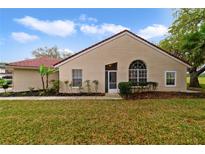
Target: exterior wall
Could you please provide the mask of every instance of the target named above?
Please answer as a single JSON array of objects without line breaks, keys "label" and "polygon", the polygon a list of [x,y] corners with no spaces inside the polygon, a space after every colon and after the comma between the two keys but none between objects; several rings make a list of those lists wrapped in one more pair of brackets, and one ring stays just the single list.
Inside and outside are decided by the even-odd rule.
[{"label": "exterior wall", "polygon": [[[88,52],[64,64],[59,67],[59,78],[62,82],[61,89],[60,87],[60,92],[69,92],[63,83],[65,80],[72,81],[72,69],[82,69],[83,78],[83,82],[86,80],[99,80],[99,92],[105,92],[105,65],[117,62],[118,63],[117,78],[117,82],[125,81],[129,81],[129,73],[128,69],[130,64],[135,60],[140,60],[144,61],[147,67],[148,77],[148,81],[158,82],[158,91],[186,91],[186,73],[187,67],[179,62],[167,56],[153,48],[148,46],[134,38],[126,34],[101,46],[92,50],[95,50]],[[165,87],[165,71],[176,71],[176,87]],[[79,90],[73,87],[72,92],[78,92]]]},{"label": "exterior wall", "polygon": [[[35,90],[40,89],[42,89],[42,84],[39,72],[37,71],[39,70],[23,69],[14,69],[13,72],[13,90],[14,92],[23,91],[28,91],[29,89],[29,87],[35,88]],[[58,72],[55,73],[49,76],[49,81],[54,80],[58,80]],[[50,84],[49,86],[51,86]]]}]

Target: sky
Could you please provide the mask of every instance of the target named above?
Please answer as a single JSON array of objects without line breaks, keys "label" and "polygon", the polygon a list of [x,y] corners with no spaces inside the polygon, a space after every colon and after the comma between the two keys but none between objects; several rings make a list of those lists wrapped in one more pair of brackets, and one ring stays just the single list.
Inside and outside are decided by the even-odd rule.
[{"label": "sky", "polygon": [[123,30],[127,29],[131,31],[153,43],[157,43],[165,37],[168,33],[168,28],[171,24],[173,20],[173,9],[62,9],[0,9],[0,62],[10,62],[32,58],[32,51],[40,47],[50,47],[57,46],[60,52],[68,52],[75,53]]}]

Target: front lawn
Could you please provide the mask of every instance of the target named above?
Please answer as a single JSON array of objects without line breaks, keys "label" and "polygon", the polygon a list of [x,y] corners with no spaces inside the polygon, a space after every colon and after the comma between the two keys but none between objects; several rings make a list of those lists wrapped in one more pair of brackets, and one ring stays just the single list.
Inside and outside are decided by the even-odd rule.
[{"label": "front lawn", "polygon": [[94,100],[42,101],[0,101],[0,144],[205,144],[205,99],[180,99],[156,100],[137,100],[133,101],[121,100],[116,101]]}]

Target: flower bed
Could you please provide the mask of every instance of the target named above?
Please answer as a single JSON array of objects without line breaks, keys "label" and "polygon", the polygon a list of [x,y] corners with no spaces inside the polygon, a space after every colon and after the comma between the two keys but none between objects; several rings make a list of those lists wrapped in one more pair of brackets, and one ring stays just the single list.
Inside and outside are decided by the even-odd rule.
[{"label": "flower bed", "polygon": [[192,98],[205,98],[205,93],[203,92],[190,93],[186,92],[168,92],[154,91],[151,91],[147,92],[140,92],[134,93],[130,95],[129,95],[128,99],[166,99],[179,98],[183,98],[187,99]]}]

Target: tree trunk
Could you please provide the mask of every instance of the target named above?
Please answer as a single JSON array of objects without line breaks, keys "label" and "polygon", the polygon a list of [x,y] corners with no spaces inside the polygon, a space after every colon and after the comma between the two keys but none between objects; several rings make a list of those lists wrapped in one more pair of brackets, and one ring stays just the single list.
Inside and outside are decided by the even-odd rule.
[{"label": "tree trunk", "polygon": [[44,80],[43,76],[41,76],[42,86],[43,86],[43,90],[45,90],[45,87]]},{"label": "tree trunk", "polygon": [[199,76],[197,72],[193,72],[191,73],[190,74],[190,83],[189,87],[191,87],[200,88],[199,79],[198,81],[198,76]]},{"label": "tree trunk", "polygon": [[46,75],[46,89],[48,89],[48,75]]},{"label": "tree trunk", "polygon": [[198,70],[197,71],[197,67],[193,67],[189,69],[190,79],[190,83],[189,87],[200,88],[199,80],[198,79],[199,75],[203,73],[205,70],[205,64],[203,67]]}]

